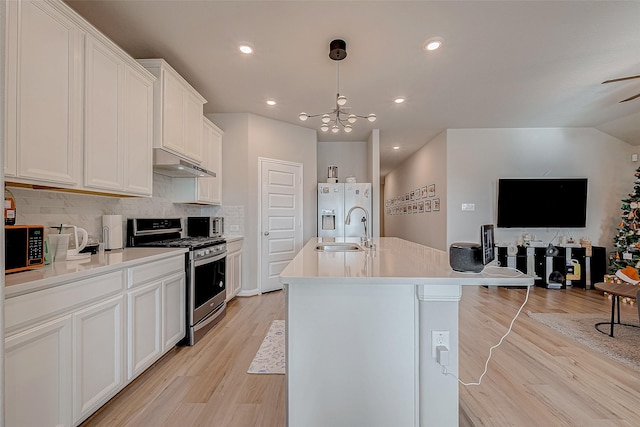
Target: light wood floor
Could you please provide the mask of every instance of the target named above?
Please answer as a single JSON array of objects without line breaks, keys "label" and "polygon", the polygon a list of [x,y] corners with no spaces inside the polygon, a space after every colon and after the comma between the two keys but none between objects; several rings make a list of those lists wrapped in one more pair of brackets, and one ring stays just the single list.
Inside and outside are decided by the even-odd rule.
[{"label": "light wood floor", "polygon": [[[481,386],[460,386],[460,426],[638,426],[640,419],[640,374],[567,338],[529,318],[525,311],[546,312],[603,313],[603,320],[608,319],[610,304],[598,292],[579,289],[553,290],[535,288],[509,336],[495,352]],[[145,373],[84,424],[83,427],[104,426],[144,426],[285,427],[285,375],[248,375],[246,371],[273,319],[284,319],[284,304],[282,291],[264,295],[232,300],[223,321],[194,347],[180,347],[170,353]],[[460,377],[466,382],[476,381],[483,370],[489,347],[499,340],[524,298],[525,290],[499,288],[465,287],[460,307]],[[636,307],[623,305],[623,316],[637,317]]]}]

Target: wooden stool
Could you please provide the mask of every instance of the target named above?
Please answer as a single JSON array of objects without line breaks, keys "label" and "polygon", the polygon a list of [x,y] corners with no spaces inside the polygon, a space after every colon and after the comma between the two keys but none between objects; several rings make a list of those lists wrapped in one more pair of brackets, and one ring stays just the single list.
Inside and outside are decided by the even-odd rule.
[{"label": "wooden stool", "polygon": [[[617,323],[621,325],[636,327],[639,327],[636,325],[626,324],[622,324],[620,320],[620,297],[629,297],[638,299],[640,296],[640,286],[637,286],[625,283],[605,283],[601,282],[595,284],[595,288],[608,293],[612,295],[612,301],[611,318],[610,322],[600,322],[595,324],[595,329],[602,333],[608,333],[599,329],[599,326],[609,324],[610,328],[609,336],[614,337],[614,329],[616,306],[618,314]],[[638,307],[639,315],[640,320],[640,306]]]}]

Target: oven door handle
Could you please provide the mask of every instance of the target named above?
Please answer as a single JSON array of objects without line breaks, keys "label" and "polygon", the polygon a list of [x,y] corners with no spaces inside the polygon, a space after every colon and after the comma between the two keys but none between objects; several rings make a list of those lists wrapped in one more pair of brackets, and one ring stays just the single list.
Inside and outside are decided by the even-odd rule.
[{"label": "oven door handle", "polygon": [[195,267],[201,266],[207,264],[218,261],[225,258],[226,256],[226,251],[213,257],[206,258],[204,259],[196,260],[194,264]]}]

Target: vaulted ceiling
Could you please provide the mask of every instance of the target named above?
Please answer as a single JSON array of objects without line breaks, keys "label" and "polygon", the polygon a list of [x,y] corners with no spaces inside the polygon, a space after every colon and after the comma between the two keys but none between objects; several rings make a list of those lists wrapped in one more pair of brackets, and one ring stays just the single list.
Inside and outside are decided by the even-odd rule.
[{"label": "vaulted ceiling", "polygon": [[[589,1],[317,1],[66,0],[69,5],[136,58],[164,58],[206,98],[205,113],[228,112],[249,112],[318,130],[318,141],[366,141],[372,129],[381,129],[381,172],[383,176],[446,128],[594,127],[634,145],[640,145],[640,98],[624,103],[617,102],[640,92],[640,79],[601,84],[606,79],[640,74],[640,2]],[[338,38],[346,41],[348,57],[339,63],[340,93],[346,95],[351,112],[362,115],[376,113],[376,123],[358,120],[349,134],[320,132],[320,118],[299,121],[299,112],[322,113],[335,108],[337,63],[328,57],[330,40]],[[433,37],[441,37],[445,43],[438,51],[428,52],[423,49],[424,42]],[[256,51],[248,56],[238,52],[238,43],[250,42]],[[399,95],[407,98],[403,105],[392,102]],[[278,102],[274,107],[266,104],[268,98]]]}]

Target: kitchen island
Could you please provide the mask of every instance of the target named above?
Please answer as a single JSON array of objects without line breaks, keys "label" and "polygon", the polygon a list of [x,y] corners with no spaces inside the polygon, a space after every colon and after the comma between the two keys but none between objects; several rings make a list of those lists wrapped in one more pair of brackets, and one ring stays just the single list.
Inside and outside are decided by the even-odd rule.
[{"label": "kitchen island", "polygon": [[452,375],[445,375],[432,350],[432,331],[448,333],[448,358],[447,371],[458,374],[458,305],[464,285],[533,286],[534,278],[512,270],[489,266],[482,273],[468,274],[455,272],[449,267],[448,253],[396,238],[373,238],[374,248],[352,251],[330,246],[324,252],[316,249],[322,238],[312,238],[283,271],[280,276],[286,295],[286,330],[287,418],[289,426],[435,426],[458,426],[458,381]]}]

